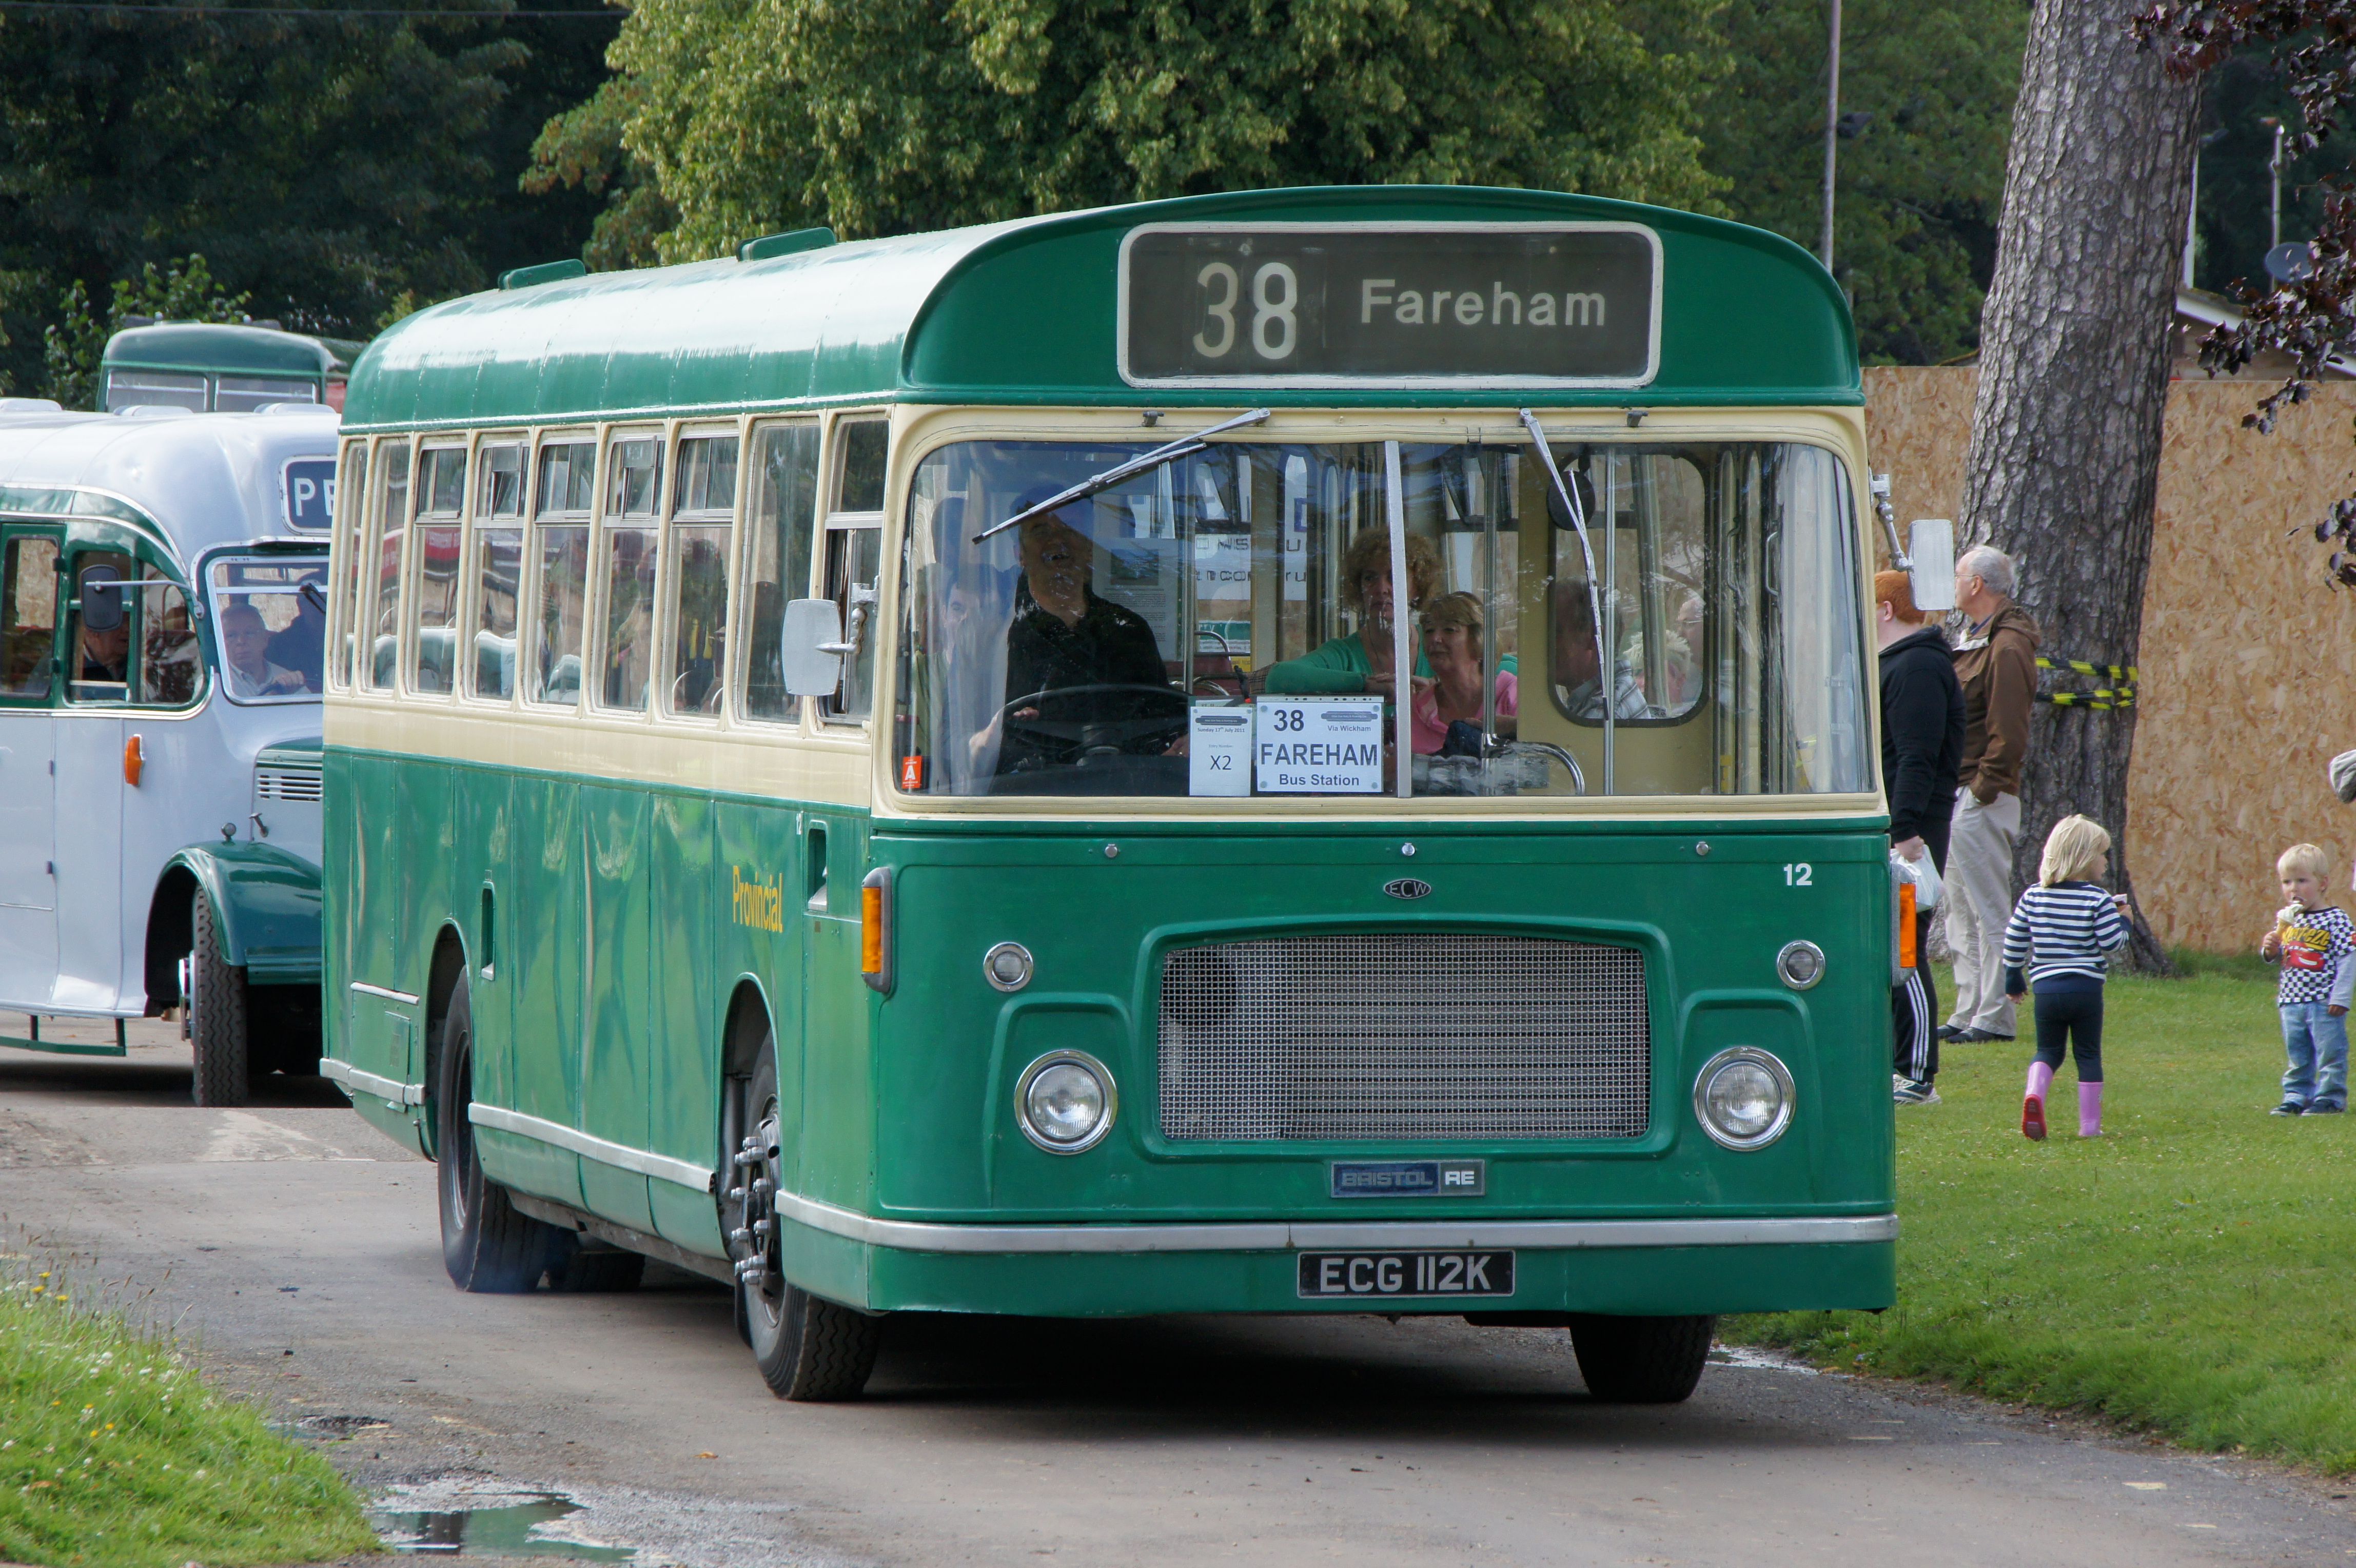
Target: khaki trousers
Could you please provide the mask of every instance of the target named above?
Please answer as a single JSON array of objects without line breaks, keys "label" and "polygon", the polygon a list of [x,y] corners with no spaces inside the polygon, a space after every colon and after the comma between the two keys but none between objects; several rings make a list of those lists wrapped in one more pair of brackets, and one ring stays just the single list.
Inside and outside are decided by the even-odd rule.
[{"label": "khaki trousers", "polygon": [[2020,827],[2021,807],[2018,795],[2004,794],[1982,807],[1967,789],[1958,791],[1945,875],[1946,933],[1954,956],[1957,995],[1950,1021],[1957,1028],[1975,1028],[2008,1037],[2017,1034],[2014,1005],[2004,993],[2003,935],[2011,916],[2014,851]]}]

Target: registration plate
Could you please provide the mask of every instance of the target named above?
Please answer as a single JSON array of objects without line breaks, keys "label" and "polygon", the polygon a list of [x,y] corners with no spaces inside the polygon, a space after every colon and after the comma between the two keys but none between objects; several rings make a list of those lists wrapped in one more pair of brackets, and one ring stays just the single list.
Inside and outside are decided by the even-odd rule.
[{"label": "registration plate", "polygon": [[1303,1299],[1358,1298],[1363,1299],[1511,1296],[1515,1288],[1515,1253],[1510,1251],[1418,1251],[1360,1252],[1302,1252],[1299,1258],[1298,1294]]}]

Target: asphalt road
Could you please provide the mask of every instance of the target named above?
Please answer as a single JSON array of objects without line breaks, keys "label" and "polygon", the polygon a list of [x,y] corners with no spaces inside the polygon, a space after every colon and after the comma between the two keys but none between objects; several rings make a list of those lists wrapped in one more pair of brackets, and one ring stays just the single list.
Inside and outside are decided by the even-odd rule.
[{"label": "asphalt road", "polygon": [[59,1256],[190,1338],[209,1365],[293,1421],[325,1416],[375,1420],[324,1450],[356,1480],[412,1509],[460,1507],[505,1488],[561,1491],[586,1507],[566,1528],[658,1560],[723,1566],[797,1563],[1248,1564],[2138,1564],[2343,1563],[2356,1555],[2356,1518],[2329,1487],[2252,1465],[2184,1455],[1954,1397],[1772,1367],[1714,1365],[1686,1406],[1642,1411],[1590,1403],[1559,1332],[1472,1328],[1456,1320],[1177,1318],[1101,1324],[929,1319],[896,1324],[867,1399],[846,1406],[788,1405],[770,1398],[731,1328],[727,1297],[701,1281],[659,1269],[635,1294],[466,1297],[450,1288],[440,1263],[431,1167],[399,1154],[318,1080],[283,1080],[248,1110],[207,1112],[187,1104],[187,1057],[168,1026],[143,1026],[125,1062],[0,1053],[0,1230],[12,1251]]}]

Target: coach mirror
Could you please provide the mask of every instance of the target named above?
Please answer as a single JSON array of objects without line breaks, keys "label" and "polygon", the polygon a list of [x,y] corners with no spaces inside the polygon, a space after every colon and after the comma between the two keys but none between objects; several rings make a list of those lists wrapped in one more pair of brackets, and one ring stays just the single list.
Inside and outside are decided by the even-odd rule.
[{"label": "coach mirror", "polygon": [[798,599],[787,605],[780,639],[780,660],[785,688],[793,696],[831,696],[840,690],[844,656],[854,649],[843,641],[839,606],[832,599]]},{"label": "coach mirror", "polygon": [[122,626],[126,617],[125,596],[120,571],[110,564],[92,564],[83,567],[79,575],[80,624],[87,632],[111,632]]},{"label": "coach mirror", "polygon": [[1928,613],[1946,612],[1956,607],[1956,581],[1954,526],[1951,520],[1923,519],[1911,523],[1908,568],[1912,593],[1917,609]]}]

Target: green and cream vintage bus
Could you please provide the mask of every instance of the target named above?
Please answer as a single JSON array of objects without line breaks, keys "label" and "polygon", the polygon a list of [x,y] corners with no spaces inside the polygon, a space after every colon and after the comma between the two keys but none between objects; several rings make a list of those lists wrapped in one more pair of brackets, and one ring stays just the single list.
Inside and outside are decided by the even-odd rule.
[{"label": "green and cream vintage bus", "polygon": [[408,317],[355,366],[344,423],[325,724],[329,1071],[375,1125],[438,1161],[446,1265],[466,1290],[627,1286],[650,1256],[727,1282],[763,1375],[787,1398],[855,1393],[892,1314],[1388,1313],[1569,1330],[1590,1390],[1608,1399],[1685,1398],[1720,1312],[1889,1305],[1896,1231],[1888,1045],[1894,930],[1867,637],[1869,489],[1854,335],[1841,294],[1815,260],[1772,234],[1679,212],[1531,191],[1389,187],[1214,196],[846,244],[819,230],[750,242],[735,258],[593,277],[562,263]]}]

